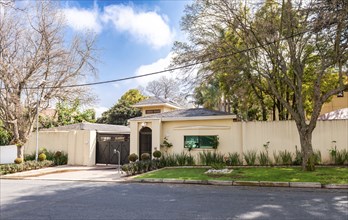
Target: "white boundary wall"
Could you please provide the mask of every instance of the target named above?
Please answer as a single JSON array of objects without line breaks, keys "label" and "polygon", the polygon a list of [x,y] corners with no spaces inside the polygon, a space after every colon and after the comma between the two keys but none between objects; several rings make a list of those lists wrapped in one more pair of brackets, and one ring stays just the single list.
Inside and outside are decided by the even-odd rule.
[{"label": "white boundary wall", "polygon": [[[242,131],[242,146],[243,152],[250,150],[256,150],[260,151],[263,150],[263,145],[268,141],[270,142],[269,147],[269,151],[272,157],[273,155],[273,151],[286,150],[294,153],[296,145],[300,151],[300,140],[295,122],[291,121],[275,121],[273,122],[237,122],[233,123],[233,126],[240,127]],[[329,150],[336,145],[338,150],[347,149],[348,151],[348,120],[334,120],[330,121],[318,121],[312,137],[313,150],[320,150],[323,162],[329,162]],[[332,142],[336,140],[336,144]]]},{"label": "white boundary wall", "polygon": [[0,146],[0,164],[6,164],[13,163],[17,156],[17,146],[15,145],[7,145],[3,146]]},{"label": "white boundary wall", "polygon": [[[63,151],[68,154],[68,165],[80,165],[91,166],[95,165],[96,155],[96,131],[80,130],[76,130],[72,131],[39,131],[39,148],[45,148],[49,151]],[[31,154],[36,152],[36,134],[34,131],[24,147],[24,154]]]}]

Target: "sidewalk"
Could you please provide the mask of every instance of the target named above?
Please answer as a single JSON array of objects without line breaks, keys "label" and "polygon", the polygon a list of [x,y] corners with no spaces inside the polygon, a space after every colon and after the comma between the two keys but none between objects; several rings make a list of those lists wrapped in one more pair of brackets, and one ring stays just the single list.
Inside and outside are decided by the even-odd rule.
[{"label": "sidewalk", "polygon": [[72,181],[84,181],[107,182],[120,182],[125,181],[129,178],[126,178],[124,173],[120,169],[120,173],[118,170],[116,165],[111,165],[107,166],[101,165],[91,167],[81,166],[71,166],[65,165],[63,166],[51,167],[35,170],[20,172],[12,174],[8,174],[0,177],[2,179],[21,179],[44,180]]}]

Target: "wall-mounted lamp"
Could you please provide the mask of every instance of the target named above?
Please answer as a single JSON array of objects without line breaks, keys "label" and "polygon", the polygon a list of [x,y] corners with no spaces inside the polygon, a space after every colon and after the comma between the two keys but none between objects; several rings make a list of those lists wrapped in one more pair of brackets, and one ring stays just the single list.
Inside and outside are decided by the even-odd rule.
[{"label": "wall-mounted lamp", "polygon": [[142,122],[141,125],[142,127],[146,127],[147,125],[147,123],[146,122]]}]

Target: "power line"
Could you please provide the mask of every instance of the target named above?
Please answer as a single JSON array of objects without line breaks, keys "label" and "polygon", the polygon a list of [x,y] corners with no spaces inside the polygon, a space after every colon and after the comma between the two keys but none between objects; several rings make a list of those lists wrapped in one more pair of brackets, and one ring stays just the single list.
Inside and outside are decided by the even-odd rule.
[{"label": "power line", "polygon": [[[117,82],[124,81],[132,79],[140,78],[148,76],[155,75],[167,72],[171,72],[177,70],[186,68],[205,63],[213,61],[219,59],[231,56],[238,54],[247,52],[266,46],[285,40],[299,36],[304,34],[309,31],[305,31],[296,34],[275,40],[271,42],[265,44],[261,44],[254,47],[249,48],[220,56],[197,62],[176,67],[170,68],[164,70],[158,71],[136,76],[122,78],[111,80],[103,81],[88,83],[77,84],[58,86],[46,86],[43,88],[73,88],[78,87],[91,86],[105,84]],[[24,89],[38,89],[38,87],[24,87]],[[0,89],[4,89],[5,88],[0,88]]]}]

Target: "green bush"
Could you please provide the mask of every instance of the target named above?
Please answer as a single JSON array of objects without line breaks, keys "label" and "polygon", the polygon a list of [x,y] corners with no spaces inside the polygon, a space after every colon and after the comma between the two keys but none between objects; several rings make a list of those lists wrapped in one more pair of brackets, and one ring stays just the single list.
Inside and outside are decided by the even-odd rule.
[{"label": "green bush", "polygon": [[247,164],[247,165],[251,166],[255,165],[255,163],[257,156],[257,151],[255,150],[249,150],[244,154],[244,158]]},{"label": "green bush", "polygon": [[209,166],[215,163],[224,163],[224,155],[220,153],[208,151],[204,151],[199,153],[200,163],[203,165]]},{"label": "green bush", "polygon": [[142,154],[141,155],[141,160],[147,161],[145,160],[150,160],[151,157],[149,153],[144,153]]},{"label": "green bush", "polygon": [[38,160],[41,161],[47,160],[46,159],[46,154],[44,153],[40,153],[38,156]]},{"label": "green bush", "polygon": [[242,165],[242,161],[239,153],[235,152],[233,153],[229,153],[227,158],[226,163],[229,166],[235,166]]},{"label": "green bush", "polygon": [[38,169],[40,168],[54,166],[53,161],[43,160],[45,161],[38,161],[40,162],[34,161],[26,161],[20,164],[12,164],[0,165],[0,174],[2,175],[24,171]]},{"label": "green bush", "polygon": [[68,160],[68,155],[65,153],[61,151],[56,151],[53,157],[54,164],[57,165],[63,165],[67,164]]},{"label": "green bush", "polygon": [[291,165],[292,163],[292,155],[289,151],[285,150],[283,151],[279,151],[279,156],[280,156],[282,161],[282,165]]},{"label": "green bush", "polygon": [[25,154],[24,157],[24,161],[30,161],[35,160],[36,154],[35,156],[35,152],[31,154]]},{"label": "green bush", "polygon": [[157,150],[156,149],[153,153],[153,157],[157,159],[160,158],[162,154],[161,151]]},{"label": "green bush", "polygon": [[16,158],[14,161],[15,164],[21,164],[23,161],[23,159],[21,158]]},{"label": "green bush", "polygon": [[139,158],[137,154],[133,153],[128,156],[129,161],[134,162],[138,160]]},{"label": "green bush", "polygon": [[[0,146],[3,145],[9,145],[12,138],[12,137],[11,133],[10,133],[2,128],[0,126]],[[0,124],[1,126],[1,122]]]}]

